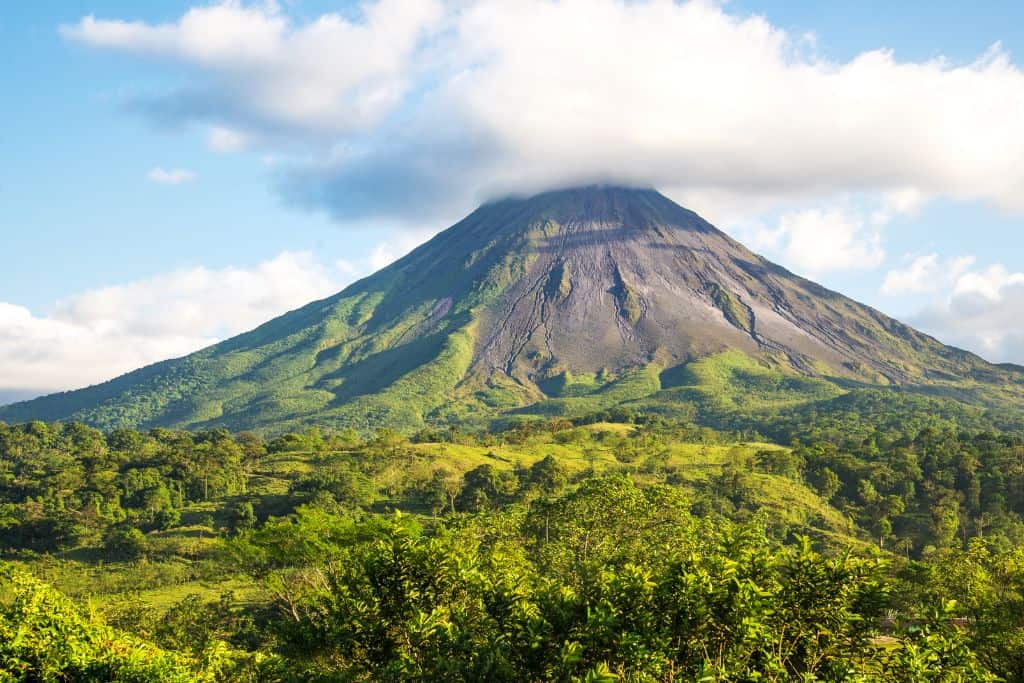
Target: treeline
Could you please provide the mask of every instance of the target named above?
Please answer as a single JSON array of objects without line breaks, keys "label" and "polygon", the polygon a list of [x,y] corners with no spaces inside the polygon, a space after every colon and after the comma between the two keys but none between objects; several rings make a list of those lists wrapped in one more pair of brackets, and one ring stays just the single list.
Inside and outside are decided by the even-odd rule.
[{"label": "treeline", "polygon": [[250,435],[233,436],[224,430],[195,433],[157,429],[144,433],[121,429],[106,434],[77,423],[51,425],[36,422],[14,427],[0,426],[0,545],[42,551],[106,542],[114,553],[129,548],[141,532],[172,528],[180,523],[181,510],[189,503],[223,498],[244,493],[251,469],[267,451],[262,441]]},{"label": "treeline", "polygon": [[758,485],[745,475],[758,471],[781,475],[810,486],[824,499],[848,515],[878,546],[909,556],[940,548],[965,547],[972,538],[993,538],[1009,546],[1024,544],[1024,425],[1019,414],[971,407],[946,399],[882,390],[856,390],[827,402],[746,415],[742,410],[700,416],[726,432],[637,413],[624,406],[597,417],[644,424],[645,432],[711,443],[729,439],[770,440],[792,446],[788,451],[771,450],[729,465],[714,484],[719,511],[723,498],[741,506],[749,499],[749,488]]},{"label": "treeline", "polygon": [[[717,410],[713,404],[695,406],[695,419],[702,424],[734,433],[760,434],[766,439],[780,444],[828,442],[842,448],[855,447],[869,439],[883,449],[925,430],[964,433],[999,433],[1024,437],[1024,413],[1018,410],[983,408],[939,395],[930,396],[896,389],[856,388],[831,399],[799,403],[789,407],[771,407],[770,395],[766,396],[757,410],[743,409],[743,401],[737,401],[741,406],[728,410]],[[742,394],[756,388],[740,384],[732,390]]]},{"label": "treeline", "polygon": [[741,506],[758,484],[749,474],[753,472],[776,474],[808,485],[827,502],[851,518],[864,535],[880,547],[912,558],[947,548],[965,548],[973,538],[985,538],[1008,547],[1024,544],[1024,442],[1020,438],[992,433],[966,434],[928,429],[881,447],[871,438],[855,447],[842,448],[830,442],[818,442],[808,445],[794,444],[790,450],[763,450],[746,459],[730,463],[712,482],[711,493]]},{"label": "treeline", "polygon": [[1024,440],[991,432],[969,435],[926,429],[914,436],[894,441],[883,449],[870,438],[855,448],[841,449],[826,441],[792,451],[797,471],[827,500],[849,514],[884,547],[907,553],[929,551],[939,548],[965,547],[971,538],[991,538],[1012,546],[1024,544]]},{"label": "treeline", "polygon": [[[300,505],[314,502],[327,509],[381,511],[396,509],[431,515],[486,511],[526,501],[589,477],[597,454],[612,453],[615,469],[651,481],[688,486],[692,511],[743,521],[757,513],[758,474],[772,474],[806,485],[853,521],[866,539],[882,548],[911,558],[943,548],[965,548],[972,538],[985,538],[1013,546],[1024,544],[1024,439],[994,432],[966,433],[930,428],[896,438],[866,438],[857,443],[810,442],[743,455],[741,448],[713,478],[696,482],[684,476],[686,465],[669,461],[673,443],[726,444],[737,435],[649,416],[603,414],[573,422],[560,419],[513,424],[500,431],[467,434],[456,429],[427,430],[408,438],[386,429],[367,439],[351,431],[324,433],[315,429],[265,440],[248,433],[233,435],[221,429],[196,433],[159,429],[142,432],[118,430],[105,434],[80,424],[0,425],[0,546],[9,551],[52,552],[73,547],[102,547],[108,559],[136,559],[144,553],[145,533],[176,528],[186,523],[228,533],[248,530],[265,518],[287,514]],[[591,466],[573,477],[555,457],[544,458],[530,466],[486,463],[463,472],[441,467],[423,471],[415,444],[423,442],[494,448],[507,444],[559,444],[570,448]],[[249,493],[254,476],[266,458],[296,453],[310,465],[290,478],[286,495],[266,496]],[[630,431],[591,430],[582,426],[606,418],[632,419]],[[212,512],[182,514],[199,503],[212,503]],[[775,528],[779,540],[808,530]]]}]

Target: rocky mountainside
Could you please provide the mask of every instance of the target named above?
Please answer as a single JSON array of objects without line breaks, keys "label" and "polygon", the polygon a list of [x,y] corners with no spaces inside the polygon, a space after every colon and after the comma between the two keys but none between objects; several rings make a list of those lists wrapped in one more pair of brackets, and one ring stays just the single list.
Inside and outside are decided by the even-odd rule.
[{"label": "rocky mountainside", "polygon": [[8,421],[77,419],[100,426],[213,426],[270,431],[306,424],[368,428],[385,425],[411,430],[433,422],[487,419],[516,412],[557,414],[578,398],[574,411],[652,396],[687,380],[686,365],[703,358],[736,358],[781,377],[815,378],[839,391],[858,386],[894,387],[981,404],[1013,403],[1024,393],[1021,373],[947,346],[875,310],[797,276],[755,254],[696,215],[652,190],[594,186],[488,203],[392,265],[330,297],[277,318],[252,331],[186,357],[150,366],[97,386],[0,408],[0,419]]}]

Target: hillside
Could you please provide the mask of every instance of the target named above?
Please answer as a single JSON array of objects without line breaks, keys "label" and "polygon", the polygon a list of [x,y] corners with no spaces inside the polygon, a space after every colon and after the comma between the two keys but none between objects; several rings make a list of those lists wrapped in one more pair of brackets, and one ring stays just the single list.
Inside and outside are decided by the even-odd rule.
[{"label": "hillside", "polygon": [[505,415],[574,415],[644,399],[647,407],[708,408],[754,388],[765,408],[831,400],[852,389],[888,387],[989,407],[1010,404],[1024,395],[1024,373],[947,346],[879,312],[797,276],[755,254],[691,212],[652,190],[594,186],[488,203],[398,261],[329,298],[288,313],[256,329],[186,357],[146,367],[100,385],[0,408],[0,421],[79,420],[102,428],[167,426],[275,432],[310,424],[367,430],[384,425],[410,431],[431,423],[486,422]]}]

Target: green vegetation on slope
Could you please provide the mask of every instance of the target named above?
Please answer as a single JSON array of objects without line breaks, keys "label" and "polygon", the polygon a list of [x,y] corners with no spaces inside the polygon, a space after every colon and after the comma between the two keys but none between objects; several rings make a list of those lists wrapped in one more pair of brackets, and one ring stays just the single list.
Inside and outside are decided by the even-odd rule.
[{"label": "green vegetation on slope", "polygon": [[652,364],[647,366],[628,371],[619,376],[611,379],[604,377],[604,383],[584,381],[571,382],[571,378],[560,388],[556,386],[554,390],[564,394],[570,386],[572,395],[544,400],[523,408],[510,411],[511,415],[534,415],[538,416],[575,418],[610,408],[628,401],[655,393],[660,389],[659,377],[661,370],[659,366]]},{"label": "green vegetation on slope", "polygon": [[708,287],[713,301],[730,323],[750,334],[754,331],[754,317],[752,311],[738,299],[736,295],[715,283],[710,283]]}]

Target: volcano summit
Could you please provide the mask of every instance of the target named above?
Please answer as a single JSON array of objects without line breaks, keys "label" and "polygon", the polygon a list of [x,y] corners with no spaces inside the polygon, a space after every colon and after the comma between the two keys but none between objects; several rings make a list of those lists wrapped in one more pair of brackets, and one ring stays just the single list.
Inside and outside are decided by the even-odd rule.
[{"label": "volcano summit", "polygon": [[964,402],[990,405],[1018,399],[1024,391],[1021,372],[945,345],[877,311],[795,275],[753,253],[692,212],[650,189],[592,186],[488,203],[391,265],[330,297],[279,317],[254,330],[188,356],[152,365],[100,385],[0,408],[0,420],[80,420],[104,428],[166,426],[277,431],[308,424],[365,429],[386,425],[411,431],[429,424],[493,419],[512,414],[572,416],[617,405],[659,405],[700,402],[709,362],[726,385],[735,377],[790,388],[789,395],[836,396],[855,387],[885,387],[951,397]]}]

